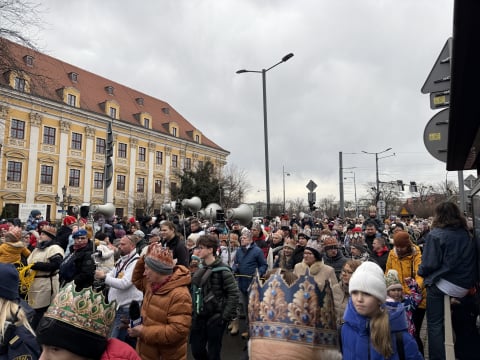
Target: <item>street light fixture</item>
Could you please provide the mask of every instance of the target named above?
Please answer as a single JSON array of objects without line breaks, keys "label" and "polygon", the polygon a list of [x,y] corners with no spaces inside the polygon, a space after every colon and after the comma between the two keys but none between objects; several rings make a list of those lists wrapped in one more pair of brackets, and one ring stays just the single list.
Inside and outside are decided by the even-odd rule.
[{"label": "street light fixture", "polygon": [[285,172],[284,166],[282,166],[283,184],[283,212],[285,215],[286,209],[285,192],[285,176],[289,176],[292,175],[288,172]]},{"label": "street light fixture", "polygon": [[[364,151],[362,150],[363,153],[368,154],[375,155],[376,167],[376,202],[380,201],[379,200],[380,194],[379,186],[380,180],[379,182],[378,162],[379,158],[378,155],[389,151],[393,148],[390,147],[380,152],[370,152]],[[393,155],[384,156],[386,157],[381,157],[380,159],[392,156],[395,156],[395,153],[391,154]]]},{"label": "street light fixture", "polygon": [[62,199],[60,200],[58,193],[57,193],[55,197],[55,201],[56,205],[61,207],[62,211],[62,216],[65,215],[65,205],[67,206],[67,210],[68,209],[72,201],[72,197],[69,193],[69,195],[67,195],[67,187],[64,185],[62,188]]},{"label": "street light fixture", "polygon": [[270,191],[269,168],[268,140],[267,112],[266,91],[266,72],[270,70],[280,64],[287,61],[295,55],[293,53],[289,53],[282,58],[279,62],[266,69],[258,70],[249,70],[243,69],[236,71],[237,74],[248,73],[261,73],[262,75],[263,98],[264,132],[265,159],[266,192],[267,212],[267,216],[271,215],[270,214]]}]

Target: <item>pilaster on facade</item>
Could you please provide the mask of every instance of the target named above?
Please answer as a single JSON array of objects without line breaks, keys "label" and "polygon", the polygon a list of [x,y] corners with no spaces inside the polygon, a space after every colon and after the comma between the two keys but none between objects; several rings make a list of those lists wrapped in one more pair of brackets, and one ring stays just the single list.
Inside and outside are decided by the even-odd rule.
[{"label": "pilaster on facade", "polygon": [[85,130],[86,134],[86,138],[94,140],[95,138],[96,133],[96,129],[90,126],[86,126]]},{"label": "pilaster on facade", "polygon": [[[83,190],[83,202],[91,202],[92,186],[92,180],[93,176],[92,171],[92,166],[85,166],[85,172]],[[85,164],[93,164],[94,141],[94,137],[88,136],[88,130],[87,132],[85,148]],[[86,130],[89,128],[87,126]]]},{"label": "pilaster on facade", "polygon": [[36,183],[38,178],[37,171],[41,166],[41,164],[38,164],[38,147],[41,142],[40,135],[41,137],[40,127],[42,120],[41,116],[32,116],[32,113],[30,113],[30,119],[32,126],[35,122],[35,125],[30,127],[30,139],[28,147],[29,151],[29,155],[27,168],[28,168],[26,176],[27,176],[26,191],[26,203],[35,203],[36,187]]},{"label": "pilaster on facade", "polygon": [[39,127],[42,125],[43,117],[42,115],[37,112],[30,112],[29,116],[30,120],[30,125],[33,127]]},{"label": "pilaster on facade", "polygon": [[59,124],[60,126],[60,130],[62,134],[65,133],[70,134],[70,132],[71,122],[63,120],[60,120]]},{"label": "pilaster on facade", "polygon": [[137,149],[136,145],[138,144],[138,139],[130,138],[130,150],[129,173],[130,174],[129,181],[129,188],[128,195],[129,193],[128,204],[128,214],[132,214],[135,207],[135,199],[137,198],[136,185],[136,163]]}]

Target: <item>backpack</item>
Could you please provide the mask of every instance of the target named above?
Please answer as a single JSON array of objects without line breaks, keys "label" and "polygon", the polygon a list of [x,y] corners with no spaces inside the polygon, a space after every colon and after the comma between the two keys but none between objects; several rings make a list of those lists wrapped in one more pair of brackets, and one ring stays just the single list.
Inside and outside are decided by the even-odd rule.
[{"label": "backpack", "polygon": [[21,308],[19,305],[15,318],[12,322],[6,321],[5,324],[4,336],[0,343],[0,359],[4,360],[38,360],[41,354],[41,350],[33,334],[28,329],[23,326],[16,326],[15,324],[18,319],[17,316]]},{"label": "backpack", "polygon": [[[226,266],[221,266],[213,268],[201,268],[197,270],[198,274],[196,272],[192,280],[191,292],[192,298],[192,303],[193,311],[194,315],[202,315],[211,314],[212,309],[215,309],[216,301],[215,303],[216,298],[211,288],[209,280],[210,276],[215,272],[226,271],[232,272],[230,268]],[[223,282],[223,276],[222,279]]]}]

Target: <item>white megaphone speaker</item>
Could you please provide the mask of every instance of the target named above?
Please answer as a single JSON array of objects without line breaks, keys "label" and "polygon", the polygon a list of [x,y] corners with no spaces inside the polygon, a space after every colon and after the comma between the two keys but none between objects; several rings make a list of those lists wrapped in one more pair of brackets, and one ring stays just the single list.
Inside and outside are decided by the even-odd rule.
[{"label": "white megaphone speaker", "polygon": [[200,216],[202,216],[204,218],[211,218],[209,219],[216,218],[217,209],[218,210],[222,210],[222,208],[219,204],[213,203],[209,203],[202,211],[201,209]]},{"label": "white megaphone speaker", "polygon": [[104,216],[105,217],[110,217],[114,215],[115,213],[115,206],[111,203],[106,203],[108,204],[100,205],[90,205],[90,211],[93,215],[100,214]]},{"label": "white megaphone speaker", "polygon": [[175,208],[175,203],[173,202],[168,202],[162,205],[162,211],[166,213],[171,213]]},{"label": "white megaphone speaker", "polygon": [[202,205],[201,199],[199,197],[195,196],[190,199],[183,199],[181,203],[182,207],[185,209],[187,209],[192,212],[196,212],[200,210]]},{"label": "white megaphone speaker", "polygon": [[238,220],[242,225],[246,226],[251,220],[253,216],[253,211],[251,207],[247,204],[241,204],[236,208],[228,209],[226,213],[226,218],[229,220]]},{"label": "white megaphone speaker", "polygon": [[304,219],[306,214],[304,212],[300,212],[299,215],[299,219],[302,220]]}]

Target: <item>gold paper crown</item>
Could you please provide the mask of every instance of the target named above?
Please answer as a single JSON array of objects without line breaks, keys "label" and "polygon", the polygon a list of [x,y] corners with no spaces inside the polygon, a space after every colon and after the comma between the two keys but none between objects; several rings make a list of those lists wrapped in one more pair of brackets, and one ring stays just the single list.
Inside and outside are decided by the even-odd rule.
[{"label": "gold paper crown", "polygon": [[71,326],[87,331],[106,338],[109,336],[116,312],[116,300],[107,304],[105,298],[101,292],[95,292],[91,287],[83,289],[77,292],[73,281],[61,289],[54,299],[52,303],[45,314],[46,317],[49,317],[65,323]]},{"label": "gold paper crown", "polygon": [[319,287],[314,279],[308,271],[291,284],[287,284],[280,274],[273,274],[263,285],[258,275],[252,280],[248,307],[250,330],[250,338],[254,340],[259,339],[270,342],[273,347],[275,342],[281,342],[307,346],[313,349],[331,349],[335,350],[338,345],[335,310],[332,290],[329,281],[325,281],[323,292]]},{"label": "gold paper crown", "polygon": [[147,257],[149,257],[155,260],[160,261],[165,264],[173,266],[175,265],[175,261],[173,259],[173,255],[170,249],[162,246],[163,245],[159,243],[150,244],[147,253]]}]

